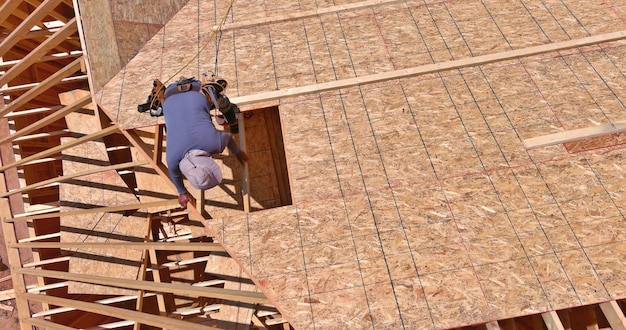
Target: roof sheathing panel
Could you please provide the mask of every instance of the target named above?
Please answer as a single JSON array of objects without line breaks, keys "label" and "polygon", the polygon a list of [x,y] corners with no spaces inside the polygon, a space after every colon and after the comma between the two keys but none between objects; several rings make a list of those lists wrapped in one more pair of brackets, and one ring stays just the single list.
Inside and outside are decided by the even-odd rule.
[{"label": "roof sheathing panel", "polygon": [[[624,119],[623,71],[626,46],[621,41],[431,74],[279,99],[294,205],[241,216],[233,212],[208,223],[208,230],[231,250],[267,295],[296,328],[323,328],[339,324],[354,328],[449,328],[625,297],[626,289],[619,280],[625,266],[610,261],[624,254],[624,206],[621,165],[622,145],[570,155],[562,145],[526,151],[521,141],[536,136]],[[564,1],[557,3],[453,1],[429,3],[396,2],[282,22],[227,29],[228,25],[294,12],[296,2],[235,3],[219,43],[219,74],[230,80],[229,95],[233,98],[385,72],[624,30],[626,24],[617,14],[625,8],[606,2],[594,4]],[[216,50],[211,29],[226,11],[222,2],[215,18],[197,13],[212,13],[212,2],[188,3],[98,95],[101,106],[125,128],[155,124],[158,120],[136,112],[136,104],[144,102],[153,78],[165,81],[213,70]],[[191,18],[200,17],[198,26],[188,23]],[[312,6],[301,2],[304,11]]]}]

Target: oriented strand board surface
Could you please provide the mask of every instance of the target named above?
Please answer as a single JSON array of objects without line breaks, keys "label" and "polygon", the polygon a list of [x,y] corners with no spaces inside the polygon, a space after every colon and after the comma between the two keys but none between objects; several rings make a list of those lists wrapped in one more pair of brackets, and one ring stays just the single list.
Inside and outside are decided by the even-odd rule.
[{"label": "oriented strand board surface", "polygon": [[91,70],[91,77],[94,90],[100,90],[130,59],[136,55],[141,48],[188,0],[158,1],[133,0],[129,1],[99,0],[78,0],[78,9],[85,37],[85,42]]},{"label": "oriented strand board surface", "polygon": [[[443,329],[626,297],[624,281],[626,246],[623,144],[570,154],[562,145],[526,151],[522,139],[626,119],[626,45],[620,41],[508,61],[284,99],[279,101],[293,205],[250,213],[229,209],[213,210],[214,219],[207,221],[207,234],[220,239],[278,309],[297,329],[380,329]],[[215,70],[215,53],[218,57],[219,74],[230,80],[229,94],[233,97],[343,79],[625,30],[625,5],[619,1],[565,1],[551,2],[509,1],[401,1],[285,21],[245,26],[245,22],[349,3],[324,1],[235,2],[226,23],[241,24],[216,39],[211,30],[226,12],[227,2],[189,2],[96,97],[100,105],[123,127],[149,126],[159,120],[137,113],[136,104],[144,102],[153,79],[169,80]]]}]

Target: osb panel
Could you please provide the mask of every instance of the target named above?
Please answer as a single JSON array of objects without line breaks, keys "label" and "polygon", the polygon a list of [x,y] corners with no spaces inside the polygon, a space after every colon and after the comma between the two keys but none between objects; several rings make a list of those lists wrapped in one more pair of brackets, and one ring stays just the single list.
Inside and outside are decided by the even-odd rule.
[{"label": "osb panel", "polygon": [[[278,100],[294,205],[246,214],[230,206],[239,202],[236,186],[208,191],[212,219],[206,222],[208,234],[219,239],[243,268],[295,327],[306,329],[345,326],[362,329],[373,328],[442,329],[547,311],[626,296],[617,276],[626,270],[623,264],[610,261],[623,250],[622,214],[626,201],[622,180],[623,145],[570,153],[562,145],[525,151],[522,139],[626,119],[624,90],[625,46],[621,41],[538,56]],[[555,42],[624,29],[623,6],[605,3],[592,6],[570,1],[549,4],[502,1],[486,3],[478,1],[388,4],[317,17],[229,30],[222,35],[218,60],[220,73],[229,78],[231,97],[307,85]],[[136,113],[136,103],[143,103],[154,78],[165,80],[184,74],[196,76],[214,68],[216,46],[210,29],[226,10],[222,2],[213,19],[204,15],[192,29],[188,20],[199,12],[215,12],[210,1],[187,4],[98,96],[99,103],[124,127],[151,126],[158,120]],[[311,1],[279,2],[235,2],[229,24],[315,7]],[[262,148],[261,136],[250,127],[250,146]],[[251,173],[261,175],[269,170],[251,163]],[[321,8],[339,4],[317,2]],[[257,160],[268,156],[259,151]],[[609,224],[614,231],[600,229]]]},{"label": "osb panel", "polygon": [[94,91],[99,91],[115,74],[119,72],[150,38],[154,36],[161,28],[188,0],[180,0],[163,2],[159,1],[149,2],[136,0],[130,1],[105,1],[79,0],[80,17],[84,32],[87,53],[89,57],[91,76]]}]

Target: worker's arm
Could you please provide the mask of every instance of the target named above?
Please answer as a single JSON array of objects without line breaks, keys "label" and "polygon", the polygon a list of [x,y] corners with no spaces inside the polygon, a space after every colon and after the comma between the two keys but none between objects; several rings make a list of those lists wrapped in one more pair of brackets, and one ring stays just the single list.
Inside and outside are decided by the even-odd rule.
[{"label": "worker's arm", "polygon": [[189,193],[184,185],[183,181],[183,177],[178,167],[178,163],[168,167],[169,175],[171,180],[174,184],[177,190],[178,194],[178,200],[180,205],[184,208],[186,208],[188,202],[192,201],[192,197],[190,193]]}]

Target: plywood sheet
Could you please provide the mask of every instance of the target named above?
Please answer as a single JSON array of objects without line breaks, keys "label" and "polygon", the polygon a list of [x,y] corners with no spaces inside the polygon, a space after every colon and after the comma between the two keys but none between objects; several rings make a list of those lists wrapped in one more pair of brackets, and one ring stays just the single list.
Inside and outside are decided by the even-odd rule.
[{"label": "plywood sheet", "polygon": [[[282,123],[293,205],[245,214],[228,206],[239,197],[235,188],[227,197],[222,190],[211,191],[208,203],[214,218],[206,222],[206,232],[220,240],[257,285],[295,327],[305,329],[345,326],[362,329],[374,328],[441,329],[548,311],[626,296],[618,275],[625,271],[623,263],[611,262],[623,249],[622,214],[626,201],[622,180],[623,143],[578,149],[576,154],[561,145],[527,151],[521,141],[528,138],[626,118],[624,83],[626,45],[620,41],[420,76],[279,99],[278,104]],[[623,30],[623,5],[615,3],[594,4],[589,12],[577,2],[541,3],[463,1],[394,3],[299,19],[249,26],[241,25],[222,34],[218,60],[230,82],[229,95],[234,97],[350,78],[432,63],[438,63]],[[180,29],[192,16],[211,7],[210,2],[188,3],[149,44],[156,47],[146,47],[97,95],[102,107],[124,127],[153,125],[156,120],[136,113],[136,104],[143,102],[151,84],[146,72],[164,80],[179,74],[196,75],[213,68],[217,46],[209,29],[227,10],[220,2],[213,20],[203,17],[197,29]],[[281,3],[258,1],[235,4],[227,21],[235,23],[315,7],[312,1]],[[251,126],[250,145],[263,149]],[[252,166],[251,173],[262,176],[269,169]]]}]

